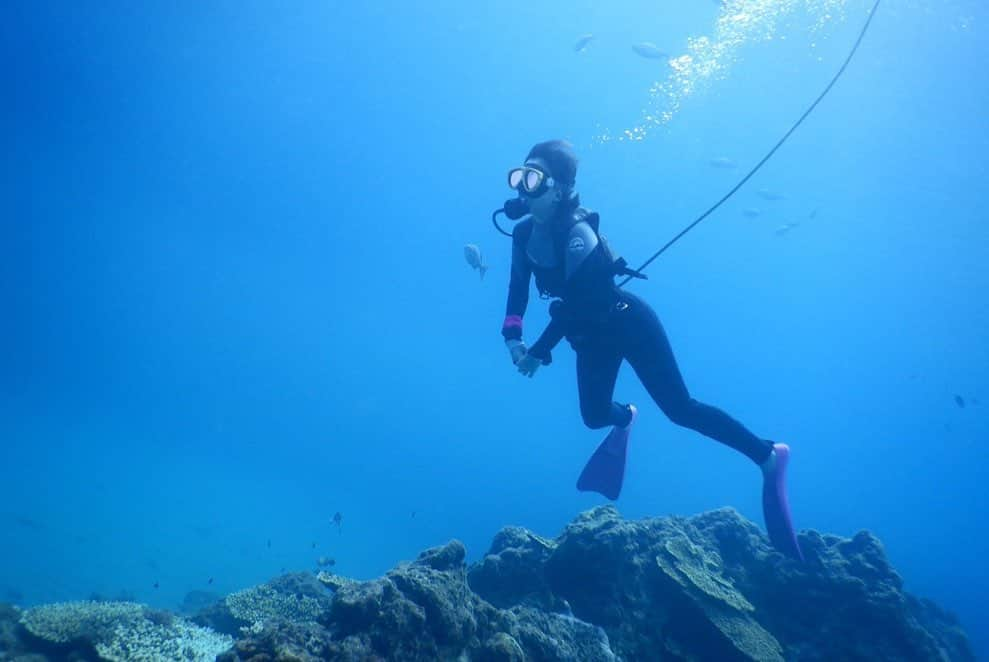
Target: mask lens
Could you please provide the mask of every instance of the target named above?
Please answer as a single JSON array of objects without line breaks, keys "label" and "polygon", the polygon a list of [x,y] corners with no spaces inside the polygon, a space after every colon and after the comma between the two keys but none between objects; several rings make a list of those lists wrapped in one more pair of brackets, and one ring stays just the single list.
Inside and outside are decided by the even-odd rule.
[{"label": "mask lens", "polygon": [[508,176],[509,186],[513,189],[517,189],[520,185],[522,183],[524,172],[522,168],[517,168],[510,171]]},{"label": "mask lens", "polygon": [[543,173],[537,170],[531,169],[527,169],[525,173],[525,188],[527,192],[534,192],[539,188],[543,180]]}]

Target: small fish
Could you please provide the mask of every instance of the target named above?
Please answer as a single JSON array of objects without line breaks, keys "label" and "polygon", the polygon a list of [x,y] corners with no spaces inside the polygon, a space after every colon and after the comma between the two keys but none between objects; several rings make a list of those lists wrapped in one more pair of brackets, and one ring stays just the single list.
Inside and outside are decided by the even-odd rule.
[{"label": "small fish", "polygon": [[954,396],[954,400],[958,407],[961,408],[965,408],[966,404],[964,399],[961,395],[955,394]]},{"label": "small fish", "polygon": [[334,515],[332,519],[332,524],[338,528],[338,533],[342,533],[342,515],[338,510]]},{"label": "small fish", "polygon": [[19,525],[24,528],[36,530],[44,530],[44,525],[37,521],[29,517],[14,514],[13,517],[14,521]]},{"label": "small fish", "polygon": [[317,545],[317,544],[315,541],[311,543],[311,549],[315,549]]},{"label": "small fish", "polygon": [[480,278],[483,279],[485,274],[489,267],[483,263],[481,252],[478,246],[474,244],[468,244],[464,246],[464,255],[467,262],[472,268],[479,270]]},{"label": "small fish", "polygon": [[577,40],[574,45],[574,51],[578,53],[585,51],[588,46],[594,39],[594,35],[589,33],[580,36]]},{"label": "small fish", "polygon": [[159,588],[160,585],[158,581],[155,581],[153,585],[154,590],[155,589],[159,589]]},{"label": "small fish", "polygon": [[808,218],[812,220],[816,218],[817,215],[819,210],[816,207],[815,209],[811,211],[808,217]]},{"label": "small fish", "polygon": [[790,222],[778,227],[774,233],[778,236],[782,236],[786,234],[794,228],[799,226],[799,224],[795,222]]},{"label": "small fish", "polygon": [[785,196],[781,193],[767,189],[760,189],[757,191],[757,195],[766,200],[773,201],[783,200]]},{"label": "small fish", "polygon": [[632,46],[632,50],[641,57],[648,59],[662,60],[668,58],[668,54],[660,49],[654,44],[650,42],[640,42]]},{"label": "small fish", "polygon": [[755,218],[759,216],[761,212],[758,208],[745,208],[742,213],[745,217],[750,218]]},{"label": "small fish", "polygon": [[212,577],[210,577],[207,583],[211,585],[213,584],[214,580],[214,578]]},{"label": "small fish", "polygon": [[317,559],[317,565],[320,567],[330,567],[335,566],[335,559],[326,556],[322,556]]},{"label": "small fish", "polygon": [[267,548],[270,549],[271,547],[271,539],[267,539]]},{"label": "small fish", "polygon": [[410,517],[414,519],[416,516],[416,511],[412,511],[411,515],[412,516]]},{"label": "small fish", "polygon": [[733,169],[737,167],[737,163],[733,160],[727,157],[717,157],[709,160],[709,164],[711,167],[723,169]]}]

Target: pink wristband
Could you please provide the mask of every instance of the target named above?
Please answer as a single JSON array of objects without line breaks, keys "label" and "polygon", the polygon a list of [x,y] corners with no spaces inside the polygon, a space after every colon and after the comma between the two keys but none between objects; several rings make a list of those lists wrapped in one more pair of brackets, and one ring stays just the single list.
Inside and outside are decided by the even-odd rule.
[{"label": "pink wristband", "polygon": [[508,315],[505,319],[503,326],[503,328],[522,328],[522,317],[518,315]]}]

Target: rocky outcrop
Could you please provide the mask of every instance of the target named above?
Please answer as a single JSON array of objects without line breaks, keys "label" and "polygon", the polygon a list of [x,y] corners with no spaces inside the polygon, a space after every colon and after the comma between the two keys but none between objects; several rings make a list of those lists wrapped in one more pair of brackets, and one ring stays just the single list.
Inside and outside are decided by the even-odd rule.
[{"label": "rocky outcrop", "polygon": [[324,574],[319,575],[333,599],[327,615],[316,621],[303,622],[276,618],[267,619],[256,631],[247,630],[223,660],[327,659],[348,660],[437,660],[465,658],[479,662],[507,662],[529,660],[616,660],[603,630],[565,614],[557,614],[521,605],[501,610],[476,595],[468,585],[464,546],[454,540],[447,545],[427,550],[411,563],[403,563],[377,580],[359,583]]},{"label": "rocky outcrop", "polygon": [[[850,540],[808,531],[799,538],[807,561],[798,564],[774,551],[756,526],[728,508],[688,518],[661,518],[625,521],[611,505],[581,514],[548,548],[546,540],[527,540],[513,531],[509,538],[516,542],[503,549],[496,544],[488,555],[470,570],[470,581],[479,595],[505,605],[532,603],[532,586],[538,586],[537,594],[554,596],[547,602],[566,601],[577,618],[603,627],[615,652],[624,659],[755,660],[824,660],[847,659],[922,660],[974,660],[967,641],[955,619],[927,601],[921,601],[905,593],[877,538],[863,531]],[[528,564],[520,572],[518,558],[541,559],[541,574]]]},{"label": "rocky outcrop", "polygon": [[[547,539],[515,526],[498,532],[487,555],[468,569],[464,547],[458,540],[424,552],[414,561],[401,564],[377,580],[358,582],[327,573],[287,575],[229,596],[200,611],[194,621],[205,642],[231,637],[234,645],[217,657],[224,662],[256,662],[300,660],[462,660],[471,662],[689,660],[974,660],[958,621],[932,603],[905,593],[878,540],[864,531],[849,539],[807,532],[799,536],[806,560],[801,564],[776,553],[756,526],[728,508],[688,518],[659,518],[628,521],[611,506],[590,510],[572,521],[556,539]],[[0,659],[56,659],[35,647],[38,632],[48,632],[51,616],[71,612],[0,609]],[[129,619],[170,631],[188,622],[126,606]],[[117,627],[87,615],[88,630],[93,621],[129,642],[136,639]],[[65,651],[71,640],[48,634]],[[96,650],[91,644],[78,659],[91,659]]]}]

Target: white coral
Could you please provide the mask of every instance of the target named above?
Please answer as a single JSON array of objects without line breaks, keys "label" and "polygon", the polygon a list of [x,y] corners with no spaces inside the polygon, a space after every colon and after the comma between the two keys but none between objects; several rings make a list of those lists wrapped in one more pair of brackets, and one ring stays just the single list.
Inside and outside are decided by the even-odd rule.
[{"label": "white coral", "polygon": [[211,660],[232,646],[232,638],[193,624],[177,616],[167,624],[155,623],[147,618],[143,605],[127,602],[78,601],[43,605],[26,610],[21,617],[21,623],[34,635],[55,643],[64,644],[77,639],[84,639],[91,642],[101,656],[111,662],[153,662],[175,660],[195,662]]},{"label": "white coral", "polygon": [[225,601],[232,614],[238,619],[249,622],[256,627],[270,618],[277,617],[293,621],[316,621],[323,611],[319,601],[309,596],[298,596],[277,591],[266,585],[260,585],[228,595]]}]

